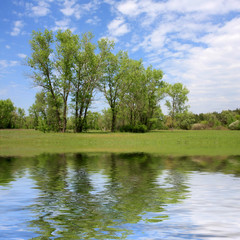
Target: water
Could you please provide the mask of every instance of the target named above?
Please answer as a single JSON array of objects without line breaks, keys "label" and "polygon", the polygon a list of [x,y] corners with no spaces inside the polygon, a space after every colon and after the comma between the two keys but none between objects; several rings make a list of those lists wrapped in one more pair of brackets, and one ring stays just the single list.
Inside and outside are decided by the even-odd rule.
[{"label": "water", "polygon": [[240,239],[240,157],[216,158],[192,158],[188,157],[180,158],[171,158],[155,156],[144,154],[70,154],[66,155],[43,155],[33,158],[0,158],[0,239],[92,239],[232,239]]}]

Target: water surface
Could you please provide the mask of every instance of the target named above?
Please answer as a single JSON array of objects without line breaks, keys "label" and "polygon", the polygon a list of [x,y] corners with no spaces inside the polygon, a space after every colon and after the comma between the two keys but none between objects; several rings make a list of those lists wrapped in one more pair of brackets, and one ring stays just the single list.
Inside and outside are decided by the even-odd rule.
[{"label": "water surface", "polygon": [[239,239],[240,233],[240,157],[205,158],[195,157],[171,158],[142,154],[64,154],[60,155],[43,155],[33,158],[0,158],[0,239]]}]

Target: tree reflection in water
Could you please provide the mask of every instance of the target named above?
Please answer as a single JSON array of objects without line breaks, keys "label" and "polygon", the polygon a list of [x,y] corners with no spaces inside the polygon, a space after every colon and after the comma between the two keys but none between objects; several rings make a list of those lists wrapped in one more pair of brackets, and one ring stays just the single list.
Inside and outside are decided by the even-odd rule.
[{"label": "tree reflection in water", "polygon": [[131,226],[142,221],[152,223],[163,221],[169,217],[165,213],[165,207],[170,204],[176,204],[188,196],[188,189],[187,184],[189,171],[225,171],[236,175],[240,175],[239,157],[214,159],[215,158],[170,158],[141,154],[78,154],[74,155],[68,154],[60,155],[43,155],[30,159],[2,158],[0,162],[0,185],[6,185],[27,171],[36,185],[32,187],[38,190],[38,196],[29,207],[34,213],[34,217],[28,223],[31,230],[39,234],[39,237],[31,239],[48,239],[52,238],[63,239],[123,239],[132,233]]}]

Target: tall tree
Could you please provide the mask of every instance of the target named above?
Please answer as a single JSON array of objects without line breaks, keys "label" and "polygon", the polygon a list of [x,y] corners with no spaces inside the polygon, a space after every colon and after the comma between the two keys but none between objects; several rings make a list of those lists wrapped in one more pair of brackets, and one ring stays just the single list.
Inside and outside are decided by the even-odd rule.
[{"label": "tall tree", "polygon": [[46,29],[44,32],[39,32],[33,31],[32,38],[30,42],[32,53],[30,59],[29,57],[27,63],[33,70],[33,74],[32,76],[36,85],[42,87],[45,91],[50,93],[55,110],[55,113],[57,121],[57,128],[58,132],[62,127],[61,120],[60,108],[59,95],[59,84],[57,76],[55,75],[55,71],[53,57],[53,50],[52,45],[54,42],[53,32]]},{"label": "tall tree", "polygon": [[120,99],[121,95],[124,95],[123,81],[125,76],[126,68],[128,60],[128,56],[126,52],[120,51],[115,55],[110,51],[113,50],[113,43],[104,38],[101,43],[100,48],[104,56],[102,66],[103,64],[103,74],[101,80],[101,90],[102,90],[111,110],[112,116],[111,130],[113,133],[116,129],[116,122],[117,114],[119,109]]},{"label": "tall tree", "polygon": [[147,129],[151,129],[152,123],[152,119],[156,113],[156,112],[159,108],[158,104],[159,102],[163,97],[163,89],[166,83],[162,81],[163,73],[161,70],[157,69],[153,69],[151,65],[146,69],[145,76],[146,80],[147,102],[147,108],[145,120],[144,124],[149,128]]},{"label": "tall tree", "polygon": [[85,125],[86,125],[87,113],[88,110],[92,101],[94,90],[96,89],[100,76],[101,71],[100,70],[100,55],[95,54],[96,45],[90,42],[93,37],[91,33],[87,33],[83,35],[83,36],[80,42],[78,49],[75,54],[74,67],[75,73],[75,77],[73,83],[73,100],[75,103],[75,132],[82,132]]},{"label": "tall tree", "polygon": [[78,35],[74,35],[70,30],[67,30],[63,32],[62,31],[58,31],[56,38],[57,43],[56,46],[56,60],[55,65],[58,72],[58,81],[60,94],[62,98],[63,102],[63,127],[62,131],[64,132],[66,131],[67,121],[67,110],[68,98],[72,87],[74,75],[73,73],[74,61],[74,55],[77,50],[78,50],[79,40]]}]

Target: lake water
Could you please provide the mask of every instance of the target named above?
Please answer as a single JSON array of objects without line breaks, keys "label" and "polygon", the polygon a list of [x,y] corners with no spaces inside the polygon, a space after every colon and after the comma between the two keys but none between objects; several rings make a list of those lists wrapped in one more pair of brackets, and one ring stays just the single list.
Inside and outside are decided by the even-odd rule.
[{"label": "lake water", "polygon": [[240,239],[240,157],[215,158],[205,157],[186,157],[178,158],[162,157],[145,154],[66,154],[61,155],[43,155],[32,158],[0,158],[0,239],[14,240],[27,239],[179,239]]}]

